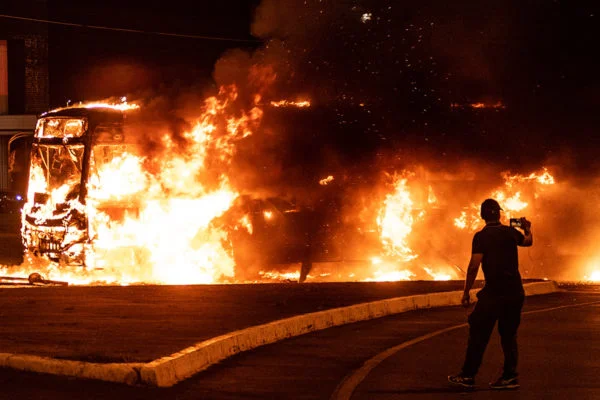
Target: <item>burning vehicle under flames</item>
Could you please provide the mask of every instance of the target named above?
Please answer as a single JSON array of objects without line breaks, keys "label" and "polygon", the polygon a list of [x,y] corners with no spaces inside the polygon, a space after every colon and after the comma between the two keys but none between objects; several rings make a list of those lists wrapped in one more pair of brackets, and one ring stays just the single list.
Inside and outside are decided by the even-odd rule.
[{"label": "burning vehicle under flames", "polygon": [[244,265],[246,274],[249,279],[262,273],[265,266],[280,264],[301,263],[298,281],[304,282],[312,268],[313,262],[332,262],[341,261],[345,256],[340,247],[342,240],[340,223],[337,219],[340,211],[330,204],[325,207],[314,207],[300,206],[291,201],[278,197],[256,198],[244,195],[237,198],[233,205],[218,221],[226,226],[231,250],[237,265]]},{"label": "burning vehicle under flames", "polygon": [[50,112],[42,115],[37,122],[31,153],[28,201],[23,210],[22,225],[23,243],[26,251],[62,263],[88,266],[87,254],[91,251],[96,233],[94,229],[94,216],[89,214],[86,204],[92,202],[96,210],[100,210],[114,218],[136,211],[137,207],[128,199],[119,202],[105,201],[97,196],[93,188],[102,186],[102,179],[98,172],[103,165],[121,154],[135,150],[132,143],[128,143],[123,131],[124,114],[118,110],[110,108],[75,108]]},{"label": "burning vehicle under flames", "polygon": [[[367,183],[351,177],[324,175],[300,205],[286,197],[286,191],[258,191],[270,195],[256,196],[248,185],[242,194],[231,184],[232,160],[238,144],[256,132],[263,114],[258,107],[232,114],[226,107],[237,97],[234,90],[225,90],[205,101],[200,115],[175,134],[145,120],[137,127],[133,105],[100,103],[58,109],[40,115],[31,147],[27,200],[22,209],[22,238],[28,262],[19,273],[45,272],[53,279],[81,283],[158,284],[234,283],[281,280],[372,281],[426,279],[462,279],[464,274],[455,260],[467,252],[471,234],[482,224],[475,199],[493,197],[503,203],[507,216],[536,215],[534,205],[552,197],[554,178],[545,168],[526,175],[505,173],[497,182],[451,179],[423,170],[383,174],[381,180]],[[40,269],[31,255],[51,264]],[[82,267],[72,274],[68,266]],[[457,196],[456,185],[461,187],[461,196]]]},{"label": "burning vehicle under flames", "polygon": [[[168,283],[230,281],[254,281],[275,264],[300,264],[298,280],[305,281],[314,261],[335,261],[342,257],[335,245],[337,228],[335,218],[339,210],[300,207],[282,198],[258,198],[238,194],[228,188],[204,189],[201,181],[196,187],[201,191],[192,192],[189,185],[181,192],[178,180],[191,170],[203,170],[203,164],[190,162],[189,158],[179,165],[177,156],[171,155],[161,169],[167,177],[150,174],[142,164],[155,162],[143,156],[127,121],[129,114],[116,106],[101,105],[63,108],[42,114],[38,121],[30,153],[28,197],[22,213],[22,239],[26,254],[49,260],[59,266],[82,266],[89,270],[121,268],[115,275],[126,276],[130,282],[164,282]],[[168,170],[169,166],[183,165],[181,170]],[[202,156],[204,151],[192,150],[193,154]],[[208,134],[201,143],[211,142]],[[189,135],[197,139],[196,130]]]}]

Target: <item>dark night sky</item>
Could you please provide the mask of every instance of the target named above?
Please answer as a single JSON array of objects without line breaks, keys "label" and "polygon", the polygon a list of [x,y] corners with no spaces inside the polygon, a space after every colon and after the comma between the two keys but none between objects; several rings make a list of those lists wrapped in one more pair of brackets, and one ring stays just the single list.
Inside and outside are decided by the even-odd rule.
[{"label": "dark night sky", "polygon": [[[455,162],[464,155],[482,155],[496,162],[535,163],[564,154],[576,168],[595,168],[600,88],[596,58],[600,14],[592,1],[543,0],[494,2],[429,0],[406,2],[387,0],[307,0],[201,1],[193,3],[180,1],[113,1],[93,2],[48,0],[49,19],[78,23],[165,32],[258,40],[253,43],[201,40],[50,25],[51,105],[62,105],[67,99],[86,100],[126,94],[178,96],[184,92],[202,91],[229,80],[239,84],[248,77],[249,65],[271,65],[278,77],[269,93],[274,98],[308,95],[318,107],[330,109],[333,115],[326,124],[337,124],[341,131],[316,140],[346,147],[350,156],[406,145],[439,149],[435,155]],[[505,111],[451,111],[450,103],[468,103],[482,101],[505,103]],[[236,48],[245,49],[245,53],[225,53]]]},{"label": "dark night sky", "polygon": [[[221,53],[228,48],[240,46],[255,46],[259,44],[230,41],[209,40],[69,27],[50,25],[51,97],[53,103],[63,104],[67,99],[82,100],[107,97],[152,89],[159,90],[210,84],[212,70]],[[250,33],[250,24],[254,7],[258,1],[200,1],[201,6],[190,7],[189,2],[176,0],[167,2],[154,0],[144,1],[119,1],[87,2],[64,0],[48,0],[49,19],[84,24],[140,30],[150,32],[163,32],[187,35],[202,35],[249,40],[256,40]]]},{"label": "dark night sky", "polygon": [[[402,81],[402,74],[414,74],[409,78],[419,78],[441,95],[448,96],[452,100],[507,97],[512,101],[534,98],[552,104],[565,95],[571,97],[568,104],[587,94],[586,89],[593,83],[597,65],[593,60],[597,30],[597,18],[591,2],[545,1],[502,1],[491,3],[472,1],[422,1],[413,3],[392,1],[318,1],[282,0],[266,0],[263,9],[278,8],[277,12],[266,11],[259,15],[256,32],[267,38],[285,38],[290,50],[298,52],[296,66],[303,75],[312,76],[318,68],[322,77],[339,81],[362,80],[362,84],[389,86]],[[81,88],[68,77],[89,69],[130,65],[173,74],[164,76],[165,82],[176,77],[201,81],[207,79],[220,53],[227,48],[248,47],[242,43],[210,41],[56,26],[50,27],[54,101]],[[259,1],[202,1],[193,6],[181,1],[116,1],[90,2],[49,0],[49,18],[71,22],[145,30],[251,39],[250,28],[254,10]],[[385,88],[376,87],[374,97],[385,97]],[[362,22],[361,16],[369,14],[371,19]],[[406,98],[415,94],[400,93]]]}]

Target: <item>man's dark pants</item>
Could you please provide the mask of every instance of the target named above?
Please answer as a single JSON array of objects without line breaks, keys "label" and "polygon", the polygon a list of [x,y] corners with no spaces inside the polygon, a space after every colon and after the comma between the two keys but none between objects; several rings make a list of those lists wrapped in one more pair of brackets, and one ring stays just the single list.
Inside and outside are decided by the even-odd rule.
[{"label": "man's dark pants", "polygon": [[503,376],[508,377],[515,375],[518,357],[517,340],[517,332],[520,322],[521,312],[524,300],[524,295],[520,294],[508,297],[498,296],[480,292],[478,296],[478,301],[473,311],[468,318],[470,328],[467,351],[462,371],[463,375],[474,377],[480,367],[487,344],[496,322],[498,322],[498,329],[501,339],[501,343],[504,354],[504,369]]}]

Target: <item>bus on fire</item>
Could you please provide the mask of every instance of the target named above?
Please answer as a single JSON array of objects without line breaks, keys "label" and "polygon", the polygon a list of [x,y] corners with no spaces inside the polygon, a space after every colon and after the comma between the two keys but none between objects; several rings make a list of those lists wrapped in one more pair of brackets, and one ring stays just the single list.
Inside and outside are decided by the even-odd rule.
[{"label": "bus on fire", "polygon": [[109,182],[99,172],[104,164],[125,153],[135,152],[135,146],[128,139],[123,129],[125,114],[118,109],[107,107],[82,107],[60,109],[42,114],[37,122],[31,150],[29,175],[28,200],[23,209],[22,226],[22,235],[25,251],[60,263],[91,266],[94,241],[97,235],[98,220],[109,215],[112,219],[136,211],[138,206],[126,197],[121,200],[103,198],[101,188]]},{"label": "bus on fire", "polygon": [[[27,200],[22,212],[22,237],[26,253],[47,259],[64,266],[81,266],[94,269],[108,267],[143,265],[149,255],[147,246],[141,245],[138,237],[145,232],[120,235],[127,221],[139,219],[149,198],[144,188],[130,184],[127,176],[128,170],[120,167],[125,159],[143,160],[132,131],[127,128],[135,117],[117,107],[105,106],[80,106],[55,110],[42,114],[38,120],[31,148]],[[300,281],[304,280],[311,268],[313,259],[330,260],[337,257],[325,237],[330,236],[331,218],[336,217],[332,210],[326,210],[327,218],[317,218],[315,212],[277,198],[261,199],[240,196],[221,217],[211,221],[226,232],[227,251],[235,261],[235,275],[239,280],[256,279],[264,265],[301,263]],[[240,213],[246,214],[253,227],[246,235],[239,218],[232,218]],[[105,240],[112,235],[116,232],[119,240]]]}]

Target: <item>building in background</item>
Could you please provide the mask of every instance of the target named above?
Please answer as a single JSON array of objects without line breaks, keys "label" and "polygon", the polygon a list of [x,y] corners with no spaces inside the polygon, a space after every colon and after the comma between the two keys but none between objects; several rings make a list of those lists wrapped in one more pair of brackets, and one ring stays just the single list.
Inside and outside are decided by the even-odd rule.
[{"label": "building in background", "polygon": [[[11,190],[22,192],[26,191],[28,151],[27,139],[32,136],[38,114],[49,108],[48,40],[48,28],[44,23],[2,18],[0,16],[0,191]],[[0,6],[1,14],[40,19],[47,19],[47,0],[23,0],[9,2]]]}]

